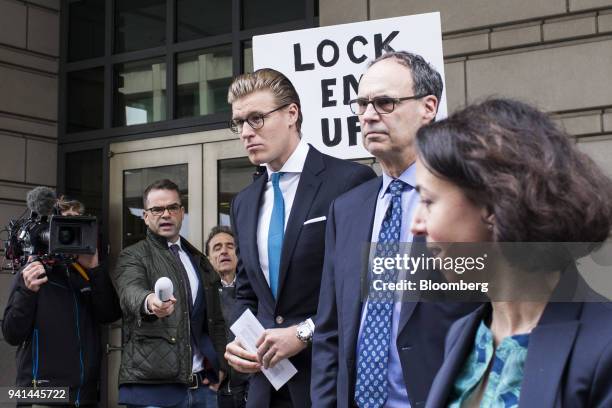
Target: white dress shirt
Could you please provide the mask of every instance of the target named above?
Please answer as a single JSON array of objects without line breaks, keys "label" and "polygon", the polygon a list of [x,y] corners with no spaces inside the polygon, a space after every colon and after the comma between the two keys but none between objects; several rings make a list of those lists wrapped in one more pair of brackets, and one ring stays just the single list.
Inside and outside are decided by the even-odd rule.
[{"label": "white dress shirt", "polygon": [[[301,139],[295,150],[279,171],[285,173],[280,177],[279,184],[284,200],[285,220],[285,230],[287,224],[307,155],[310,147],[306,142]],[[266,184],[259,213],[257,232],[257,243],[260,265],[266,280],[270,285],[268,259],[268,235],[270,222],[274,201],[274,193],[271,179],[271,175],[274,171],[266,164],[268,180]]]},{"label": "white dress shirt", "polygon": [[[179,245],[179,256],[182,264],[187,273],[191,291],[192,302],[195,303],[199,287],[199,280],[195,269],[188,254],[182,249],[180,236],[175,243],[167,242],[169,247],[174,244]],[[193,349],[193,358],[192,373],[198,373],[204,369],[204,359],[201,353],[197,349]]]},{"label": "white dress shirt", "polygon": [[[400,291],[396,291],[395,298],[390,339],[388,367],[388,397],[383,408],[410,408],[406,387],[404,381],[402,368],[396,344],[399,326],[399,320],[403,303]],[[419,196],[414,187],[416,183],[416,165],[412,164],[397,178],[412,187],[412,189],[404,190],[401,195],[402,221],[400,232],[400,243],[407,243],[412,242],[413,238],[410,227],[414,215],[419,202]],[[385,215],[391,203],[391,195],[387,189],[394,179],[383,172],[383,183],[378,195],[372,232],[371,243],[377,242]],[[360,339],[367,314],[367,299],[363,306],[359,334]],[[370,257],[375,255],[375,245],[371,245]],[[400,252],[408,248],[400,246]],[[419,373],[412,373],[413,376]],[[356,354],[359,355],[359,349]],[[400,275],[400,279],[404,278]]]}]

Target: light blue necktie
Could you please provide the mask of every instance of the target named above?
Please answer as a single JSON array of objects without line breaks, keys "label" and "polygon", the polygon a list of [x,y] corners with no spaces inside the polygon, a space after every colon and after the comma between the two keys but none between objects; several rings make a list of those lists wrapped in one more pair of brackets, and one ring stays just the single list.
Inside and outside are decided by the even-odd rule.
[{"label": "light blue necktie", "polygon": [[[358,345],[359,354],[357,361],[357,377],[355,393],[355,400],[360,408],[379,408],[383,406],[388,397],[388,372],[389,350],[391,338],[392,318],[394,304],[393,291],[373,292],[368,295],[367,312]],[[394,257],[398,253],[402,218],[401,192],[409,185],[397,179],[391,182],[388,188],[391,195],[391,203],[388,208],[382,223],[375,252],[375,257]],[[397,278],[397,269],[386,270],[378,277],[384,282],[395,282]]]},{"label": "light blue necktie", "polygon": [[268,234],[268,264],[270,287],[275,300],[277,297],[280,263],[284,235],[285,215],[285,208],[283,196],[279,184],[280,177],[285,173],[278,172],[270,174],[274,193],[274,199]]}]

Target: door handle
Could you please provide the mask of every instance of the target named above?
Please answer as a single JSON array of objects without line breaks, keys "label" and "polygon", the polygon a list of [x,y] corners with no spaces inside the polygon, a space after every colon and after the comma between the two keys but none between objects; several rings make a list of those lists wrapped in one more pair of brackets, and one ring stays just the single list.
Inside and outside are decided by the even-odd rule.
[{"label": "door handle", "polygon": [[122,346],[112,346],[111,344],[107,343],[105,349],[106,347],[106,354],[110,354],[112,352],[116,351],[120,351],[122,350]]}]

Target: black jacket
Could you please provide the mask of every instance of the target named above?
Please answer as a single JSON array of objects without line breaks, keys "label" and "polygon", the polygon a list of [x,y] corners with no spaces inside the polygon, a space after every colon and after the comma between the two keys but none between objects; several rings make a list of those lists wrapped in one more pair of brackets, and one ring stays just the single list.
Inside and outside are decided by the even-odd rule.
[{"label": "black jacket", "polygon": [[[123,345],[119,378],[119,384],[156,384],[177,383],[190,384],[192,369],[191,334],[196,338],[202,355],[208,358],[217,373],[219,369],[228,372],[223,357],[226,342],[224,321],[216,288],[219,277],[213,270],[205,256],[181,236],[181,245],[190,256],[199,273],[200,286],[204,297],[201,301],[197,300],[191,311],[186,290],[186,277],[181,265],[168,248],[166,239],[147,230],[147,238],[123,250],[112,273],[112,278],[118,294],[123,312]],[[153,290],[155,283],[160,277],[167,277],[173,281],[174,296],[177,300],[173,313],[166,318],[162,319],[144,313],[144,300]]]},{"label": "black jacket", "polygon": [[80,404],[96,403],[98,401],[101,355],[100,324],[113,322],[121,316],[118,300],[105,268],[101,266],[88,271],[90,282],[86,281],[73,267],[64,265],[55,265],[47,275],[49,281],[41,286],[38,292],[33,292],[26,288],[20,271],[15,277],[3,318],[2,329],[4,337],[9,344],[17,346],[17,374],[16,385],[32,387],[35,380],[40,387],[70,387],[71,404],[78,400]]},{"label": "black jacket", "polygon": [[[278,297],[274,298],[260,266],[257,242],[257,231],[260,207],[268,178],[263,174],[234,198],[231,208],[231,224],[234,230],[239,260],[236,281],[236,306],[233,312],[234,321],[249,307],[265,328],[282,328],[292,326],[314,316],[317,312],[325,246],[325,234],[326,220],[331,202],[343,193],[364,182],[375,177],[374,171],[366,166],[325,155],[310,146],[299,182],[284,234],[278,281]],[[294,406],[298,408],[310,407],[310,394],[311,347],[307,348],[290,359],[298,371],[287,384]],[[269,406],[273,387],[261,372],[250,377],[248,407]],[[363,244],[355,240],[355,245]]]},{"label": "black jacket", "polygon": [[[231,321],[231,314],[235,305],[235,286],[223,286],[220,281],[217,286],[219,294],[223,315],[226,322]],[[228,371],[225,379],[220,388],[221,391],[231,394],[233,389],[238,388],[243,389],[247,386],[249,375],[241,373],[228,366]],[[228,342],[235,337],[230,332],[230,325],[226,324],[227,343]]]}]

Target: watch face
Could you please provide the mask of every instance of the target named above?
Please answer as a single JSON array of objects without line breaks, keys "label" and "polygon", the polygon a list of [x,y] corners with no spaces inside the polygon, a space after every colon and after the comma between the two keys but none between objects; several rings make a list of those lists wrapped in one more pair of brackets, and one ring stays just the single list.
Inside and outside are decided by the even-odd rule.
[{"label": "watch face", "polygon": [[298,333],[300,337],[305,338],[309,337],[311,333],[308,326],[306,325],[302,326],[301,325],[298,329]]}]

